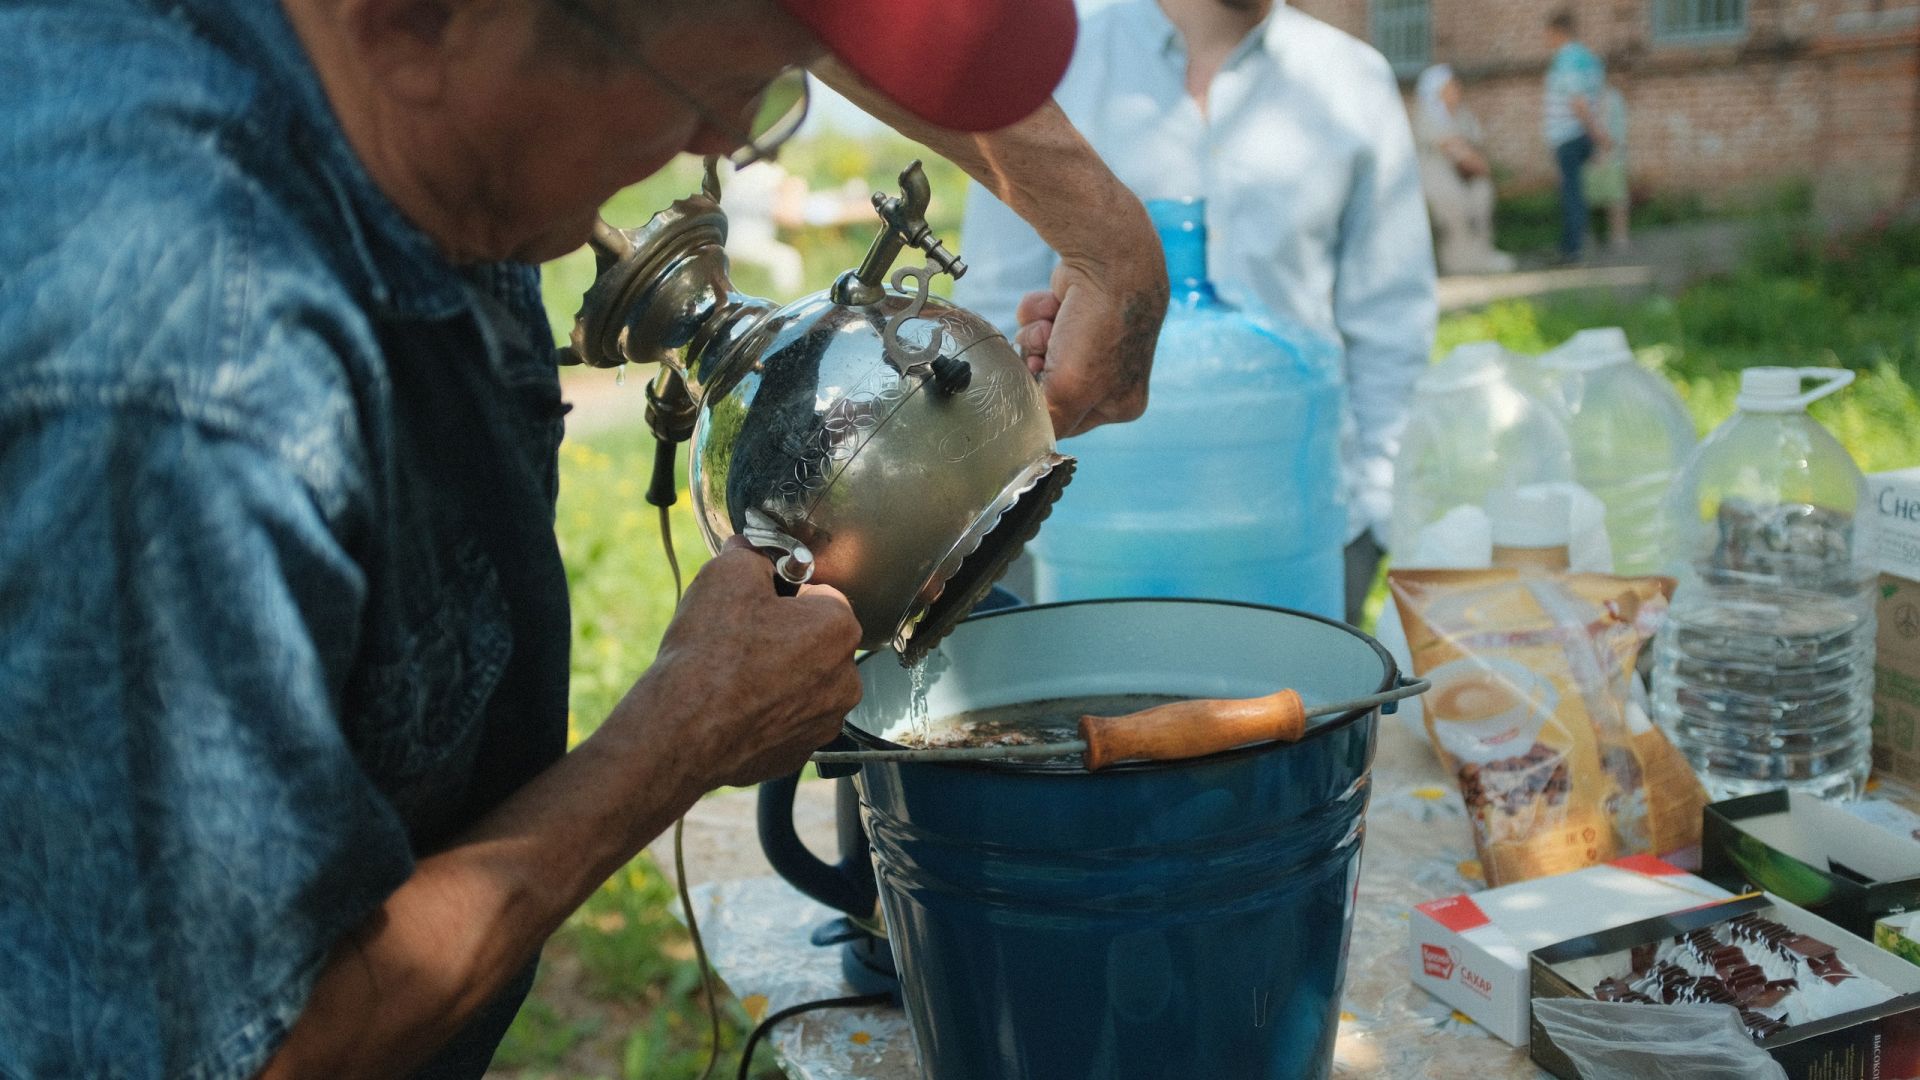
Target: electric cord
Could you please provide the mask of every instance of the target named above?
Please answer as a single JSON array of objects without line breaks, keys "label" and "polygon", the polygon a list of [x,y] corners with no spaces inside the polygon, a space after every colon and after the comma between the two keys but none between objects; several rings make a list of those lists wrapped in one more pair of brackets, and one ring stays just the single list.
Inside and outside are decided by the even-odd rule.
[{"label": "electric cord", "polygon": [[[700,971],[710,1030],[710,1053],[699,1080],[709,1080],[717,1066],[720,1053],[720,1012],[713,971],[695,915],[684,861],[684,829],[686,819],[684,815],[675,821],[673,835],[674,873],[679,901]],[[892,994],[882,992],[804,1002],[778,1011],[761,1020],[751,1032],[744,1046],[737,1072],[739,1080],[749,1079],[755,1048],[776,1023],[804,1013],[829,1008],[884,1004],[892,1001]],[[672,500],[671,495],[658,503],[660,533],[667,561],[673,577],[676,609],[684,593],[682,574],[672,542],[669,509]],[[656,444],[656,475],[660,471],[658,462],[663,456],[670,463],[675,451],[674,443],[662,440]]]},{"label": "electric cord", "polygon": [[[700,1080],[709,1080],[717,1065],[720,1051],[720,1015],[712,968],[706,952],[691,899],[684,859],[684,835],[685,815],[675,821],[673,834],[674,868],[677,893],[700,971],[710,1030],[710,1051],[707,1063],[700,1076]],[[673,577],[676,609],[684,594],[682,575],[672,541],[668,503],[658,505],[660,533],[667,561]],[[656,446],[656,455],[671,458],[674,444],[663,441]]]},{"label": "electric cord", "polygon": [[683,913],[699,966],[708,1015],[710,1032],[710,1051],[707,1063],[700,1076],[700,1080],[709,1080],[717,1064],[720,1052],[720,1015],[712,968],[707,956],[694,912],[685,870],[683,837],[685,820],[683,815],[674,825],[674,854],[676,885]]},{"label": "electric cord", "polygon": [[830,1008],[851,1007],[885,1004],[892,1002],[892,994],[885,992],[825,999],[802,1003],[780,1010],[766,1017],[751,1032],[745,1044],[735,1080],[749,1080],[754,1051],[762,1038],[779,1022],[807,1012]]}]

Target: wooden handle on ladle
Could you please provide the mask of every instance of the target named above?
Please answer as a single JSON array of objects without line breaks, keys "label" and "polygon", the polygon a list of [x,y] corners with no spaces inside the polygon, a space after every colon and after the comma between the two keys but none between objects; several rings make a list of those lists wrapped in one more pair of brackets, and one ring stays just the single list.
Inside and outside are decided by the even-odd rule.
[{"label": "wooden handle on ladle", "polygon": [[1084,767],[1091,772],[1123,760],[1175,760],[1198,757],[1254,743],[1298,740],[1305,732],[1306,712],[1300,695],[1290,688],[1267,696],[1247,699],[1200,699],[1174,702],[1119,716],[1107,717],[1084,715],[1079,720],[1079,733],[1085,742]]}]

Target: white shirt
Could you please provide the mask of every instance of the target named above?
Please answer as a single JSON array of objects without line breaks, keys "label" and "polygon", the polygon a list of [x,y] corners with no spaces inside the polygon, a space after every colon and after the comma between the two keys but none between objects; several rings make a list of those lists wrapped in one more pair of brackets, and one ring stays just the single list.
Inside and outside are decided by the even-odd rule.
[{"label": "white shirt", "polygon": [[[1179,33],[1153,0],[1130,0],[1087,17],[1056,100],[1117,176],[1143,199],[1196,196],[1206,199],[1209,273],[1223,300],[1284,315],[1343,344],[1349,395],[1343,462],[1351,539],[1370,527],[1383,539],[1391,504],[1392,468],[1414,380],[1429,363],[1436,313],[1431,239],[1407,115],[1388,63],[1371,46],[1281,3],[1239,46],[1210,83],[1205,114],[1185,90],[1186,55]],[[961,246],[971,270],[955,287],[955,300],[1013,334],[1019,297],[1047,286],[1056,258],[1032,228],[977,185],[970,187]]]}]

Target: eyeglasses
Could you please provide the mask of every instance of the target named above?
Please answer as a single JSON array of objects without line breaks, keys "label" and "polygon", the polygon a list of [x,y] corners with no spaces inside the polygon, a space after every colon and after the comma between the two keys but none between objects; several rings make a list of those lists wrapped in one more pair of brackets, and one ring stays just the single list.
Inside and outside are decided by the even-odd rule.
[{"label": "eyeglasses", "polygon": [[755,98],[753,116],[744,128],[735,120],[722,116],[651,64],[632,56],[632,62],[696,113],[704,124],[727,135],[741,145],[726,156],[736,170],[761,161],[773,161],[779,149],[799,129],[807,114],[810,102],[809,76],[799,67],[784,68]]},{"label": "eyeglasses", "polygon": [[585,25],[592,27],[602,44],[625,62],[639,69],[694,112],[706,126],[724,133],[740,145],[726,157],[736,169],[775,158],[779,148],[800,128],[810,105],[809,79],[804,69],[796,66],[782,69],[754,99],[752,116],[743,129],[736,117],[723,116],[639,54],[638,50],[623,44],[621,31],[579,0],[557,0],[559,6]]}]

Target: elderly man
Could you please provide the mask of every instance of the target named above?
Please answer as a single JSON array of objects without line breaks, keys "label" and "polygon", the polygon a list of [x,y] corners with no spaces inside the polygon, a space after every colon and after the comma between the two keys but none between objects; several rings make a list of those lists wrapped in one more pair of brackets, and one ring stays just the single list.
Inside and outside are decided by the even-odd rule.
[{"label": "elderly man", "polygon": [[826,587],[777,596],[768,562],[744,548],[725,551],[694,580],[651,668],[588,741],[564,756],[569,635],[565,580],[551,525],[563,407],[530,263],[578,246],[603,199],[681,153],[770,152],[752,138],[762,90],[785,69],[810,63],[992,184],[1077,259],[1060,291],[1059,347],[1035,362],[1061,432],[1138,414],[1164,287],[1144,214],[1046,101],[1075,30],[1068,1],[981,0],[900,11],[879,0],[140,0],[20,0],[0,18],[0,506],[0,1075],[478,1075],[524,992],[538,945],[583,898],[709,788],[794,770],[859,696],[851,655],[859,632],[843,598]]}]

